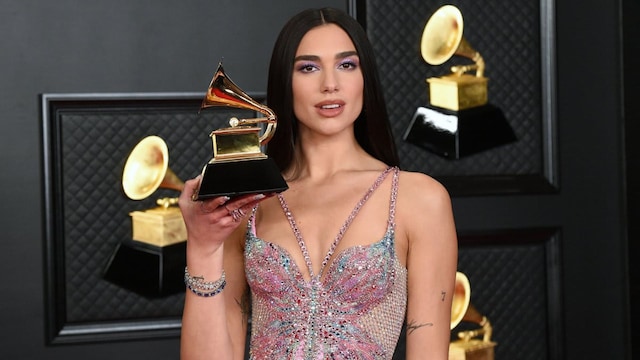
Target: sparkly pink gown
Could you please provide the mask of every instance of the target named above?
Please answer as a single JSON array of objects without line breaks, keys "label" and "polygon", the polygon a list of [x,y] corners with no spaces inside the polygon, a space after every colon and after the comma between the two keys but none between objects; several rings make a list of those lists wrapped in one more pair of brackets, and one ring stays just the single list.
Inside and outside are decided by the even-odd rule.
[{"label": "sparkly pink gown", "polygon": [[[356,206],[340,230],[323,262],[320,272],[314,275],[305,244],[283,196],[278,197],[303,253],[311,279],[307,281],[286,250],[277,245],[260,239],[256,236],[254,217],[250,219],[245,248],[245,270],[252,297],[252,329],[250,349],[250,358],[256,360],[309,359],[391,359],[400,334],[406,310],[407,292],[407,271],[400,263],[395,253],[394,234],[394,217],[399,169],[391,167],[382,173]],[[367,246],[355,246],[340,252],[330,264],[329,261],[337,245],[360,209],[389,173],[392,173],[392,188],[387,232],[379,241]]]}]

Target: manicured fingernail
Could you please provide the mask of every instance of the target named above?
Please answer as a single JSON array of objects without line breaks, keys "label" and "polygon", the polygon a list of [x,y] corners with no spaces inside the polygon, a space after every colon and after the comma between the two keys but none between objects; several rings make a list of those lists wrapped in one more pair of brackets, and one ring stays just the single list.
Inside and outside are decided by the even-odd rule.
[{"label": "manicured fingernail", "polygon": [[258,194],[254,196],[254,200],[260,200],[266,197],[265,196],[264,194]]},{"label": "manicured fingernail", "polygon": [[228,196],[222,196],[222,204],[225,204],[229,199],[230,201],[230,197]]}]

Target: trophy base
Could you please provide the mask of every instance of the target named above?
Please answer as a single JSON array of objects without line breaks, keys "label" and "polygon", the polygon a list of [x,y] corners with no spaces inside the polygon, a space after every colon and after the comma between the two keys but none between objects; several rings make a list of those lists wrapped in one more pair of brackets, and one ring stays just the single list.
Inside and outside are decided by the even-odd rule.
[{"label": "trophy base", "polygon": [[149,298],[161,297],[185,291],[184,278],[184,269],[186,265],[186,241],[162,247],[131,240],[127,240],[120,243],[111,257],[104,273],[104,279],[119,286]]},{"label": "trophy base", "polygon": [[456,75],[453,74],[440,77],[428,78],[430,104],[442,108],[458,111],[484,105],[488,102],[487,86],[488,78],[473,76],[468,74]]},{"label": "trophy base", "polygon": [[496,106],[489,104],[457,111],[431,106],[418,108],[403,138],[406,141],[448,159],[457,159],[516,141],[516,136],[501,110]]},{"label": "trophy base", "polygon": [[194,196],[194,200],[201,200],[214,197],[223,196],[233,197],[248,194],[262,194],[279,193],[289,188],[272,158],[268,158],[237,161],[216,162],[210,163],[204,166],[200,187],[198,193]]},{"label": "trophy base", "polygon": [[186,226],[179,208],[175,207],[166,208],[159,206],[158,207],[141,211],[135,211],[130,213],[132,220],[132,239],[144,243],[159,247],[163,247],[184,241],[187,237]]}]

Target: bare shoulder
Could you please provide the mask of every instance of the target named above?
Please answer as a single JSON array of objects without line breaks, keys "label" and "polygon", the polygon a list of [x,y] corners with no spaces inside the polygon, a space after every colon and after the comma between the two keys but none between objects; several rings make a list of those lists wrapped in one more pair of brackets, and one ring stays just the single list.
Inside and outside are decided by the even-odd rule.
[{"label": "bare shoulder", "polygon": [[421,239],[426,233],[433,234],[443,231],[449,231],[453,229],[453,213],[451,201],[449,194],[445,187],[439,182],[426,174],[402,171],[399,179],[396,212],[396,219],[400,229],[406,234],[408,238],[415,238],[418,234]]},{"label": "bare shoulder", "polygon": [[[399,179],[396,212],[396,221],[400,242],[407,249],[408,263],[417,273],[426,273],[431,270],[421,269],[416,270],[416,266],[440,266],[455,271],[455,266],[457,254],[457,239],[451,199],[447,190],[441,183],[429,176],[421,173],[409,172],[401,172]],[[414,259],[420,259],[417,263]]]},{"label": "bare shoulder", "polygon": [[442,184],[433,178],[425,174],[417,172],[401,171],[400,174],[398,196],[404,205],[402,206],[419,207],[424,207],[437,208],[442,206],[446,207],[450,207],[450,197],[448,192]]}]

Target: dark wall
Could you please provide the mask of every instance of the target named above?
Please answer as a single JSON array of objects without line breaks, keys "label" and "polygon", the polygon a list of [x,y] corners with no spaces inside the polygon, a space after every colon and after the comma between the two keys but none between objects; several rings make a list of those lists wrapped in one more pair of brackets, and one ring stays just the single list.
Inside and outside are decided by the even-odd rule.
[{"label": "dark wall", "polygon": [[[564,222],[564,256],[566,356],[572,359],[625,359],[628,347],[628,318],[625,289],[627,289],[624,204],[622,100],[621,37],[620,29],[621,1],[589,1],[572,4],[560,0],[557,4],[558,20],[558,104],[559,150],[561,167],[562,211],[560,215]],[[584,338],[599,339],[585,347]],[[591,324],[599,329],[594,332],[590,331]]]},{"label": "dark wall", "polygon": [[640,225],[637,220],[640,216],[640,144],[637,140],[640,130],[640,104],[637,100],[640,95],[640,70],[637,66],[640,61],[640,48],[637,43],[640,36],[640,2],[628,0],[624,2],[623,13],[624,24],[623,28],[624,70],[624,106],[625,112],[624,117],[625,131],[627,195],[628,242],[629,276],[629,296],[631,327],[632,353],[637,357],[640,352],[640,310],[635,306],[640,300]]},{"label": "dark wall", "polygon": [[[168,339],[77,345],[45,346],[42,188],[39,93],[158,92],[203,92],[218,61],[224,56],[226,72],[247,91],[264,91],[270,47],[285,19],[308,4],[281,0],[265,2],[255,1],[96,1],[92,2],[25,0],[0,2],[0,197],[3,201],[0,216],[4,236],[0,248],[0,276],[4,285],[0,299],[0,354],[6,359],[130,359],[139,358],[174,359],[178,357],[178,339]],[[563,288],[564,351],[566,359],[629,359],[624,192],[622,78],[620,1],[606,0],[569,0],[555,3],[557,30],[557,158],[559,166],[559,193],[555,195],[453,199],[458,226],[463,230],[556,225],[561,229]],[[325,1],[321,3],[346,8],[346,1]]]},{"label": "dark wall", "polygon": [[[555,20],[556,66],[557,82],[554,87],[556,104],[557,121],[554,125],[557,132],[556,159],[559,188],[557,194],[514,196],[487,198],[481,197],[454,199],[456,218],[459,230],[472,229],[516,228],[557,225],[561,232],[562,310],[563,324],[550,324],[550,326],[563,326],[563,350],[565,359],[630,359],[629,318],[627,299],[628,276],[627,261],[623,126],[623,82],[628,82],[627,89],[637,86],[637,82],[626,78],[622,69],[621,1],[592,0],[588,1],[555,1]],[[629,35],[627,48],[637,47],[637,38]],[[513,317],[519,317],[519,304],[513,304]],[[626,19],[637,19],[637,13],[624,14]],[[637,96],[625,94],[637,106]],[[629,222],[637,223],[635,216]]]}]

